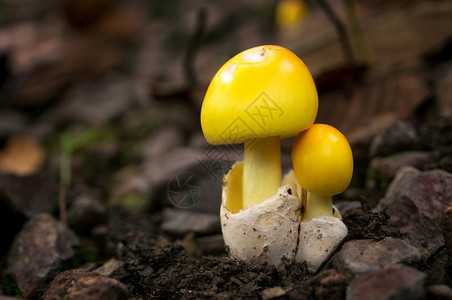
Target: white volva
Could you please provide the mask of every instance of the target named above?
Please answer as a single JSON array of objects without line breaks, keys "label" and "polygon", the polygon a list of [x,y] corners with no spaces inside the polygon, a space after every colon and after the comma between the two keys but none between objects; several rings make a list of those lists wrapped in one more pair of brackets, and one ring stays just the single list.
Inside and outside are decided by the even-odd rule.
[{"label": "white volva", "polygon": [[289,193],[296,192],[296,184],[289,184],[280,188],[276,194],[270,198],[258,204],[249,207],[236,213],[232,213],[225,205],[225,197],[228,186],[225,186],[223,192],[223,202],[220,211],[220,215],[224,241],[230,255],[235,258],[242,260],[255,260],[268,263],[274,265],[280,265],[283,256],[290,260],[295,258],[298,234],[298,228],[301,218],[301,204],[299,198]]},{"label": "white volva", "polygon": [[347,227],[345,225],[338,217],[319,215],[307,221],[302,221],[300,224],[300,239],[296,255],[296,261],[301,262],[306,261],[309,271],[314,272],[323,264],[336,249],[348,233]]},{"label": "white volva", "polygon": [[230,176],[234,168],[225,176],[220,214],[224,242],[230,256],[237,259],[247,261],[253,260],[278,266],[284,257],[289,260],[295,260],[301,263],[305,261],[310,271],[315,272],[321,265],[335,250],[347,234],[347,228],[339,218],[333,217],[319,216],[308,221],[302,221],[302,196],[298,196],[301,189],[298,184],[291,182],[290,172],[283,180],[284,186],[280,187],[275,195],[256,205],[251,206],[236,213],[232,212],[226,207]]}]

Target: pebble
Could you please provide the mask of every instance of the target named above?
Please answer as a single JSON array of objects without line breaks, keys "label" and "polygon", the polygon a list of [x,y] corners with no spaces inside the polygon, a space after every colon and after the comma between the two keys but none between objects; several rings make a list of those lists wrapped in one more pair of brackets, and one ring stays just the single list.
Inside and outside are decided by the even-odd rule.
[{"label": "pebble", "polygon": [[158,155],[161,155],[175,148],[180,147],[183,143],[183,137],[181,131],[175,128],[171,127],[165,127],[155,131],[145,140],[140,144],[138,152],[146,159],[152,158]]},{"label": "pebble", "polygon": [[101,266],[97,268],[94,270],[92,271],[94,272],[104,276],[110,276],[117,270],[121,268],[124,264],[125,263],[121,261],[114,258],[112,258],[109,260]]},{"label": "pebble", "polygon": [[394,264],[401,263],[412,263],[420,260],[421,256],[418,250],[403,240],[390,237],[387,237],[381,241],[369,240],[353,240],[346,243],[342,248],[334,257],[333,264],[341,271],[351,274],[357,274],[371,271],[381,269]]},{"label": "pebble", "polygon": [[100,275],[94,272],[90,272],[78,269],[61,272],[51,283],[42,297],[43,300],[54,300],[65,299],[72,300],[79,299],[94,300],[98,299],[121,300],[130,299],[129,293],[126,287],[120,282],[115,279]]},{"label": "pebble", "polygon": [[434,152],[410,151],[392,155],[387,157],[376,157],[371,160],[370,165],[370,174],[380,179],[385,179],[390,180],[394,177],[398,170],[405,166],[408,166],[419,169],[426,169],[433,165],[438,164],[439,157],[438,153]]},{"label": "pebble", "polygon": [[106,222],[107,218],[106,213],[106,209],[103,203],[98,199],[90,195],[81,195],[75,198],[68,209],[68,220],[71,227],[79,229],[90,229],[96,225],[101,224]]},{"label": "pebble", "polygon": [[222,234],[214,234],[216,235],[211,235],[207,236],[199,237],[195,239],[195,242],[197,246],[201,251],[203,255],[217,255],[225,253],[225,251],[224,242]]},{"label": "pebble", "polygon": [[68,228],[48,214],[44,213],[36,216],[26,222],[14,241],[8,259],[8,263],[11,274],[25,298],[32,298],[36,297],[45,290],[47,284],[62,268],[64,262],[72,258],[74,255],[73,247],[78,245],[79,241],[76,235]]},{"label": "pebble", "polygon": [[397,227],[404,236],[407,241],[416,246],[420,246],[425,247],[428,253],[432,253],[445,244],[441,226],[441,222],[445,208],[452,204],[452,174],[442,170],[437,169],[428,171],[420,171],[410,167],[403,167],[397,174],[395,178],[388,188],[386,195],[378,204],[376,210],[382,210],[386,208],[386,212],[389,216],[389,225]]},{"label": "pebble", "polygon": [[374,271],[361,274],[355,277],[347,288],[346,300],[371,300],[375,299],[384,300],[400,300],[411,299],[409,300],[425,299],[426,293],[424,286],[426,278],[426,274],[409,267],[400,264],[396,264],[384,269]]},{"label": "pebble", "polygon": [[387,156],[396,153],[408,150],[416,150],[419,146],[419,138],[417,134],[416,130],[413,125],[405,121],[394,121],[388,125],[384,131],[375,137],[370,145],[369,154],[370,157],[376,157]]},{"label": "pebble", "polygon": [[429,296],[428,299],[436,299],[440,300],[444,299],[444,300],[448,299],[452,299],[452,290],[449,286],[445,285],[432,285],[427,287],[427,291]]},{"label": "pebble", "polygon": [[183,210],[166,208],[163,212],[163,221],[161,226],[162,230],[172,234],[181,236],[185,235],[189,233],[193,233],[197,235],[203,235],[215,233],[220,233],[220,220],[219,215],[210,214]]}]

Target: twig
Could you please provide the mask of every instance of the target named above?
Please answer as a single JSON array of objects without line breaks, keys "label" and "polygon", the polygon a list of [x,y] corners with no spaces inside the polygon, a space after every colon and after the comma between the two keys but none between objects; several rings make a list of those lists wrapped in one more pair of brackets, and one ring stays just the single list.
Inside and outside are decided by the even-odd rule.
[{"label": "twig", "polygon": [[357,50],[358,58],[362,61],[368,61],[368,53],[363,32],[358,17],[357,17],[353,0],[343,0],[344,4],[348,17],[353,40],[355,44],[355,49]]},{"label": "twig", "polygon": [[194,69],[194,64],[197,52],[201,44],[204,35],[207,13],[205,8],[199,8],[197,15],[197,21],[195,30],[189,40],[186,53],[185,52],[184,65],[184,71],[187,84],[189,88],[196,86],[197,82],[196,73]]},{"label": "twig", "polygon": [[355,61],[354,55],[352,49],[349,38],[344,25],[339,19],[329,4],[326,0],[316,0],[329,19],[332,23],[338,33],[342,48],[345,58],[347,63],[354,63]]},{"label": "twig", "polygon": [[67,190],[65,186],[64,185],[60,185],[59,192],[59,206],[60,222],[67,226],[67,222],[66,203],[66,196]]},{"label": "twig", "polygon": [[67,188],[70,186],[71,178],[71,163],[72,147],[72,143],[71,136],[66,133],[60,135],[60,177],[59,200],[59,204],[60,220],[63,224],[67,226],[66,201]]}]

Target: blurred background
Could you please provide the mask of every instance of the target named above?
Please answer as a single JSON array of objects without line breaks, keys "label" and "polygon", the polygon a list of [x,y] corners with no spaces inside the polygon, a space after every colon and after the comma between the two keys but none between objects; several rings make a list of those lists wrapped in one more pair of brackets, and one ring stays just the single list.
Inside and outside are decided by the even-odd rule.
[{"label": "blurred background", "polygon": [[[135,0],[130,1],[98,0],[0,0],[0,153],[1,227],[11,241],[24,220],[40,212],[51,212],[77,230],[94,235],[104,235],[108,208],[115,205],[153,215],[165,231],[180,237],[195,229],[185,230],[175,220],[176,208],[218,215],[222,176],[242,154],[241,147],[211,147],[206,143],[200,130],[199,115],[204,94],[213,75],[229,58],[248,48],[265,44],[276,44],[290,49],[304,61],[315,79],[319,94],[319,112],[316,122],[332,124],[346,135],[353,148],[356,166],[351,188],[337,199],[365,199],[371,204],[382,195],[397,169],[404,165],[413,165],[421,169],[440,168],[452,170],[451,150],[452,140],[452,1],[362,0],[233,0],[229,1]],[[292,139],[282,141],[283,172],[291,169],[290,154]],[[221,238],[218,234],[202,245],[216,245],[219,252],[223,251]],[[197,235],[202,237],[219,231],[215,224],[213,231],[203,231]],[[388,156],[408,150],[410,155],[400,157]]]}]

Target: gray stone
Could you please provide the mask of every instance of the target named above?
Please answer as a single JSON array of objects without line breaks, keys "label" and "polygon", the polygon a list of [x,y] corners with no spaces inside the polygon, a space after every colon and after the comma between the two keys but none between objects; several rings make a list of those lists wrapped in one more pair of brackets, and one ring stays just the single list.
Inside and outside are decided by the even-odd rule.
[{"label": "gray stone", "polygon": [[404,151],[409,150],[416,150],[419,146],[419,139],[414,126],[407,122],[403,121],[396,121],[389,124],[388,126],[382,133],[375,137],[370,146],[369,153],[369,157],[385,156]]},{"label": "gray stone", "polygon": [[0,175],[0,189],[2,194],[0,197],[0,202],[5,202],[7,207],[9,207],[11,211],[17,212],[29,218],[44,212],[50,213],[58,207],[58,184],[42,173],[28,176]]},{"label": "gray stone", "polygon": [[179,235],[184,235],[188,233],[200,234],[202,235],[216,233],[220,233],[220,222],[219,215],[216,215],[204,213],[190,211],[175,209],[170,209],[168,208],[163,211],[163,222],[161,226],[163,230],[172,234]]},{"label": "gray stone", "polygon": [[370,174],[380,179],[385,179],[389,180],[393,178],[399,169],[405,166],[408,166],[419,169],[425,169],[433,164],[438,163],[439,157],[438,153],[430,152],[411,151],[392,155],[388,157],[379,158],[377,157],[372,159],[370,165]]},{"label": "gray stone", "polygon": [[81,299],[92,300],[103,299],[116,300],[129,299],[130,295],[126,287],[122,283],[115,279],[100,275],[94,272],[90,272],[80,269],[70,270],[60,273],[50,284],[48,289],[42,297],[43,300],[57,300],[61,299],[70,300]]},{"label": "gray stone", "polygon": [[84,123],[91,126],[105,124],[111,119],[122,115],[126,112],[128,107],[133,104],[139,104],[140,97],[138,93],[139,89],[138,83],[127,79],[110,77],[106,77],[103,81],[84,84],[75,87],[68,91],[61,102],[48,117],[59,121],[68,119]]},{"label": "gray stone", "polygon": [[111,275],[117,270],[121,268],[124,264],[123,262],[118,260],[114,258],[112,258],[109,260],[101,266],[92,271],[100,275],[106,276],[110,276]]},{"label": "gray stone", "polygon": [[152,186],[157,186],[163,184],[167,184],[172,177],[182,172],[189,170],[198,164],[199,151],[198,150],[186,147],[177,148],[163,155],[150,160],[144,164],[144,175],[149,181]]},{"label": "gray stone", "polygon": [[84,194],[79,196],[75,198],[68,209],[68,220],[71,227],[76,227],[79,229],[90,229],[98,224],[105,223],[107,218],[106,215],[106,209],[103,203],[98,199],[88,194]]},{"label": "gray stone", "polygon": [[225,251],[224,242],[222,234],[214,234],[216,235],[211,235],[207,236],[199,237],[195,239],[195,242],[197,246],[201,251],[203,255],[216,255],[220,254],[225,253]]},{"label": "gray stone", "polygon": [[22,298],[13,297],[0,295],[0,300],[22,300]]},{"label": "gray stone", "polygon": [[357,274],[385,268],[388,266],[399,263],[412,263],[420,260],[421,256],[418,250],[404,241],[402,240],[388,237],[380,241],[370,240],[354,240],[347,242],[335,256],[333,262],[338,269],[348,273]]},{"label": "gray stone", "polygon": [[150,135],[144,142],[139,145],[138,150],[139,154],[148,159],[152,158],[158,155],[161,155],[171,150],[181,146],[183,142],[183,138],[181,133],[178,129],[170,127],[167,127],[160,129]]},{"label": "gray stone", "polygon": [[381,210],[387,208],[386,212],[390,217],[389,224],[397,227],[404,236],[411,244],[424,247],[430,254],[444,244],[444,240],[441,225],[441,221],[445,208],[452,204],[452,174],[442,170],[420,171],[410,167],[403,167],[397,174],[394,180],[390,185],[384,198],[381,199],[376,209]]},{"label": "gray stone", "polygon": [[412,300],[421,299],[425,299],[426,293],[424,285],[425,284],[426,274],[409,267],[399,264],[383,269],[361,274],[355,277],[347,288],[346,300],[372,300],[376,299],[381,300],[403,300],[408,299]]},{"label": "gray stone", "polygon": [[446,117],[452,117],[452,72],[450,72],[440,80],[437,87],[437,92],[438,96],[437,97],[439,106],[438,111],[441,116]]},{"label": "gray stone", "polygon": [[72,231],[56,220],[50,214],[39,214],[24,224],[22,229],[14,241],[8,259],[8,263],[11,273],[23,295],[27,298],[31,298],[35,297],[45,290],[46,284],[61,270],[63,262],[73,257],[74,253],[72,248],[79,243],[78,239]]},{"label": "gray stone", "polygon": [[219,204],[221,200],[222,177],[229,171],[233,163],[240,158],[241,152],[231,147],[219,147],[209,146],[203,149],[197,149],[190,147],[182,147],[174,149],[161,155],[150,157],[139,167],[126,167],[117,173],[112,187],[110,203],[123,204],[131,195],[135,202],[144,202],[138,209],[142,209],[153,205],[148,199],[167,199],[171,205],[180,208],[215,213],[219,213]]},{"label": "gray stone", "polygon": [[432,285],[427,287],[427,291],[429,296],[429,298],[441,300],[442,299],[446,300],[448,299],[452,299],[452,290],[449,286],[445,285]]},{"label": "gray stone", "polygon": [[144,266],[144,268],[143,269],[138,271],[138,274],[143,277],[148,277],[154,273],[154,269],[152,267],[148,266]]}]

